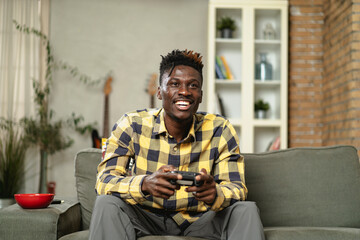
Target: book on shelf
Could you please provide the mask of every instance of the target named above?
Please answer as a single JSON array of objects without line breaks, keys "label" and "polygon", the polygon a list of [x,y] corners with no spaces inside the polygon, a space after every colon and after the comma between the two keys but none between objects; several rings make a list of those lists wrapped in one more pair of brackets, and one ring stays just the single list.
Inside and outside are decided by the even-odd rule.
[{"label": "book on shelf", "polygon": [[280,137],[278,136],[272,140],[269,144],[266,150],[267,151],[272,151],[279,150],[280,148],[281,143],[280,141]]},{"label": "book on shelf", "polygon": [[223,79],[228,79],[228,77],[226,71],[226,70],[220,57],[218,56],[216,56],[216,62],[219,67],[219,68],[221,72],[224,77]]},{"label": "book on shelf", "polygon": [[227,78],[233,80],[234,78],[232,74],[229,66],[224,56],[221,56],[220,58],[222,61],[226,72]]},{"label": "book on shelf", "polygon": [[215,63],[215,67],[216,75],[217,75],[219,79],[228,79],[233,80],[234,78],[234,77],[231,71],[227,61],[225,57],[223,56],[216,56]]},{"label": "book on shelf", "polygon": [[222,72],[219,65],[218,64],[216,60],[215,62],[215,68],[216,78],[219,79],[225,79],[225,77]]}]

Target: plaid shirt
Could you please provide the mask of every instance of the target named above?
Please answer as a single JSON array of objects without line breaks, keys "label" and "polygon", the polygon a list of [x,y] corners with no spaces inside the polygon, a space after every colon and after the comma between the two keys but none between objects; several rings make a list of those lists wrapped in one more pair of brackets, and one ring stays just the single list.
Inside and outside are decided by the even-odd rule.
[{"label": "plaid shirt", "polygon": [[[130,204],[135,204],[155,213],[162,213],[172,218],[183,229],[196,220],[207,210],[219,211],[239,200],[245,200],[247,193],[244,175],[244,160],[240,154],[238,137],[232,125],[222,117],[216,115],[203,113],[196,113],[191,127],[187,137],[178,142],[168,133],[165,126],[163,110],[145,110],[133,112],[124,115],[115,125],[111,135],[106,144],[106,149],[103,161],[99,164],[96,188],[97,193],[101,195],[111,194],[121,198]],[[176,191],[168,200],[142,194],[141,185],[144,177],[158,170],[162,165],[172,165],[181,171],[187,171],[198,172],[203,168],[215,178],[217,195],[215,200],[211,206],[201,201],[197,201],[192,194],[184,191],[185,185]],[[129,176],[128,171],[130,159],[134,159],[133,174]]]}]

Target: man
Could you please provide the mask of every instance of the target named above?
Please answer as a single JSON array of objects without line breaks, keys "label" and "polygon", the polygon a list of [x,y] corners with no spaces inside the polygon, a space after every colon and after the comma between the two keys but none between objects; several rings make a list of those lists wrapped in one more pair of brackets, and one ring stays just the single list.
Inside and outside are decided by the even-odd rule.
[{"label": "man", "polygon": [[[98,195],[95,205],[90,228],[90,239],[133,239],[148,235],[174,235],[200,237],[208,239],[245,239],[249,240],[264,239],[263,230],[256,205],[250,202],[240,202],[246,198],[247,190],[244,180],[244,160],[240,154],[237,134],[231,124],[221,116],[196,112],[202,100],[202,89],[203,81],[202,70],[203,66],[200,54],[185,50],[175,50],[163,57],[160,66],[160,84],[157,95],[162,102],[162,109],[137,111],[126,114],[115,124],[111,136],[107,142],[104,160],[99,164],[96,188]],[[173,181],[182,180],[182,175],[171,172],[175,170],[199,172],[195,179],[204,183],[200,186],[181,186]],[[128,174],[130,159],[134,159],[132,174]]]}]

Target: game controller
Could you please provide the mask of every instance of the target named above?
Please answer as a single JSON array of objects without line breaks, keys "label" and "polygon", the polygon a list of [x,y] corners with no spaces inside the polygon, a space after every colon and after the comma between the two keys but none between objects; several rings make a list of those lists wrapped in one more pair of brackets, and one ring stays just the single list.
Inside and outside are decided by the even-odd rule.
[{"label": "game controller", "polygon": [[176,173],[182,175],[182,179],[180,180],[171,179],[170,182],[171,184],[176,185],[176,184],[184,186],[196,186],[198,187],[202,185],[203,183],[203,181],[198,181],[194,178],[198,175],[202,175],[199,173],[194,172],[178,171],[171,171],[171,173]]}]

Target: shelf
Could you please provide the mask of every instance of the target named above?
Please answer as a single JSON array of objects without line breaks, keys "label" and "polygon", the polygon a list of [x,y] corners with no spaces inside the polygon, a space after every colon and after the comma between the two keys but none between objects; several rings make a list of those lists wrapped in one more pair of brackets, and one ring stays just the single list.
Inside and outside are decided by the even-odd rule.
[{"label": "shelf", "polygon": [[255,87],[258,88],[266,88],[264,89],[268,88],[270,89],[279,88],[281,85],[281,81],[279,80],[254,80]]},{"label": "shelf", "polygon": [[[277,127],[281,127],[281,121],[276,119],[254,119],[252,122],[253,126],[256,127],[264,127],[268,128],[268,127],[272,128]],[[241,127],[242,125],[242,120],[237,118],[227,118],[230,122],[233,125],[237,127]]]},{"label": "shelf", "polygon": [[231,38],[232,39],[226,38],[216,38],[215,42],[218,43],[226,43],[233,44],[231,43],[237,44],[242,43],[242,40],[241,39]]},{"label": "shelf", "polygon": [[[243,1],[210,0],[209,5],[208,48],[208,62],[207,81],[208,93],[207,112],[223,112],[235,129],[239,137],[241,152],[260,152],[265,151],[271,142],[279,136],[281,141],[281,148],[287,148],[288,108],[288,54],[287,50],[288,44],[288,1],[279,0],[265,1],[261,0]],[[233,33],[233,38],[222,38],[216,26],[217,20],[225,16],[230,17],[235,21],[236,29]],[[215,65],[215,60],[217,56],[225,58],[234,78],[233,80],[216,78]],[[261,99],[268,103],[269,107],[265,119],[255,119],[254,103]],[[272,74],[265,76],[272,80],[260,80],[255,77],[260,78],[256,72],[264,68],[264,65],[258,65],[262,61],[266,61],[265,69]],[[266,55],[265,59],[260,55]]]},{"label": "shelf", "polygon": [[229,79],[216,79],[215,81],[216,85],[241,85],[241,80]]},{"label": "shelf", "polygon": [[255,85],[279,85],[281,84],[281,81],[279,80],[256,80],[254,81]]},{"label": "shelf", "polygon": [[277,45],[281,44],[281,41],[279,40],[272,40],[260,39],[256,39],[255,42],[257,44],[266,44],[273,45]]},{"label": "shelf", "polygon": [[242,123],[241,125],[241,120],[236,118],[228,118],[229,122],[235,127],[241,127]]},{"label": "shelf", "polygon": [[281,121],[276,119],[254,119],[253,124],[256,127],[280,127],[281,125]]}]

